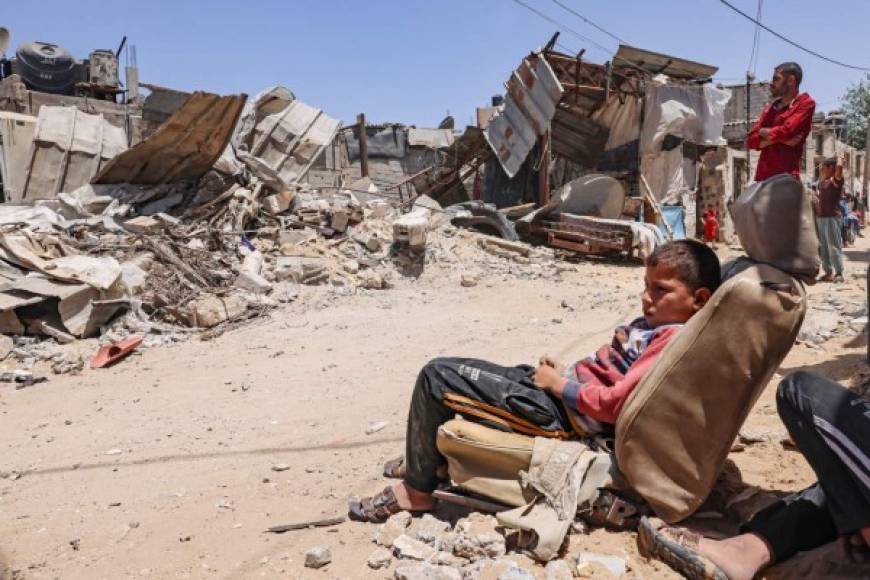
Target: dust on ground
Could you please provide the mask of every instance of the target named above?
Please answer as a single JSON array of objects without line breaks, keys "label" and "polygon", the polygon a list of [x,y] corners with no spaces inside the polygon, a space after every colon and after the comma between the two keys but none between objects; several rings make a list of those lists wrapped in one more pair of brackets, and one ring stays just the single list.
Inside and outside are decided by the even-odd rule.
[{"label": "dust on ground", "polygon": [[[348,522],[336,527],[266,534],[268,526],[344,515],[348,495],[375,493],[388,483],[379,475],[382,463],[402,452],[408,401],[417,371],[429,358],[446,355],[480,357],[508,364],[533,363],[543,353],[566,353],[578,358],[609,338],[612,327],[638,314],[642,272],[639,264],[586,261],[560,266],[562,273],[549,279],[518,277],[506,273],[482,278],[475,287],[461,286],[462,264],[427,270],[419,280],[399,279],[393,289],[334,296],[317,287],[301,287],[298,301],[273,311],[270,317],[216,338],[145,350],[112,368],[66,376],[19,390],[10,385],[0,386],[0,439],[3,443],[0,485],[0,570],[15,578],[387,578],[397,566],[371,571],[366,565],[377,526]],[[864,239],[847,252],[847,283],[809,287],[811,313],[819,327],[796,345],[758,402],[742,431],[742,442],[730,457],[745,483],[766,490],[796,491],[814,479],[802,456],[781,446],[784,430],[776,414],[774,396],[777,380],[791,371],[807,369],[850,384],[866,380],[866,327],[857,328],[865,298],[864,276],[870,244]],[[633,534],[597,530],[571,538],[571,554],[584,550],[627,558],[629,578],[676,578],[666,566],[639,557]],[[318,571],[304,568],[304,551],[316,545],[332,549],[332,563]],[[367,436],[368,425],[384,421],[387,427]],[[825,321],[835,312],[835,329]]]}]

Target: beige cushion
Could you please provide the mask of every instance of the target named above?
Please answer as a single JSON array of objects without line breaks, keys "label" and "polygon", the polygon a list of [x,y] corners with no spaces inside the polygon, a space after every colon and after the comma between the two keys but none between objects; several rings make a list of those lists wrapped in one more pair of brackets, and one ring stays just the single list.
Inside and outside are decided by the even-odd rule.
[{"label": "beige cushion", "polygon": [[454,484],[466,490],[511,506],[523,506],[529,501],[523,494],[518,477],[519,470],[529,470],[534,442],[532,437],[501,431],[463,420],[451,420],[440,427],[437,436],[437,449],[447,458],[450,477]]},{"label": "beige cushion", "polygon": [[619,467],[631,485],[666,522],[674,522],[688,517],[699,507],[709,493],[739,430],[754,403],[793,344],[805,314],[806,302],[803,287],[788,275],[768,265],[752,265],[724,283],[708,303],[667,346],[652,369],[630,396],[619,416],[616,427],[616,454]]}]

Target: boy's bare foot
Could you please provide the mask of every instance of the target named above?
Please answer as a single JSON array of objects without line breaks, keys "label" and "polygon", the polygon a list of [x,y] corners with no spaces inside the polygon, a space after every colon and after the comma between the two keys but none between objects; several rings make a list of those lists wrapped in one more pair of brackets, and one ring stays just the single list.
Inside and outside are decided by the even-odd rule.
[{"label": "boy's bare foot", "polygon": [[719,567],[727,575],[730,580],[751,580],[757,573],[771,562],[772,556],[767,544],[759,535],[749,533],[722,540],[714,540],[707,538],[702,538],[698,545],[698,551]]},{"label": "boy's bare foot", "polygon": [[412,511],[431,511],[435,506],[435,500],[430,493],[418,491],[406,484],[406,482],[402,481],[392,486],[392,489],[399,507],[403,510]]}]

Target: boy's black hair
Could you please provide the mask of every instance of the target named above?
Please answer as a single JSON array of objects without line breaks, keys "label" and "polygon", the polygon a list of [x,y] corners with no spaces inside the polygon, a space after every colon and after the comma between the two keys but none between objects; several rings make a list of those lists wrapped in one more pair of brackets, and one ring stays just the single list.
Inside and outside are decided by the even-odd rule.
[{"label": "boy's black hair", "polygon": [[712,249],[700,242],[693,240],[678,240],[658,246],[646,260],[646,265],[654,267],[661,264],[675,268],[679,279],[693,291],[702,288],[708,288],[712,294],[719,287],[721,280],[721,271],[718,257]]},{"label": "boy's black hair", "polygon": [[780,72],[784,75],[791,75],[795,77],[797,87],[802,83],[802,69],[798,63],[794,62],[784,62],[777,66],[773,69]]}]

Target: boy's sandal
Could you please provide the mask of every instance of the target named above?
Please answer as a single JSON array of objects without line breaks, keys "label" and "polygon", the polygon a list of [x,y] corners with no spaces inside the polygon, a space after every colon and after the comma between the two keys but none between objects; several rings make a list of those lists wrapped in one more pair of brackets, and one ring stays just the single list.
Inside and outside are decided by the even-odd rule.
[{"label": "boy's sandal", "polygon": [[395,495],[391,487],[387,487],[377,495],[359,500],[349,502],[349,517],[353,520],[374,523],[383,523],[392,515],[404,510],[399,506]]},{"label": "boy's sandal", "polygon": [[398,457],[386,462],[383,467],[383,475],[388,478],[403,479],[405,475],[404,455]]},{"label": "boy's sandal", "polygon": [[684,528],[666,526],[660,519],[643,517],[638,528],[638,544],[641,554],[646,557],[660,560],[690,580],[728,580],[727,575],[711,561],[698,552],[698,545],[702,536]]}]

